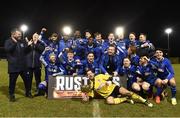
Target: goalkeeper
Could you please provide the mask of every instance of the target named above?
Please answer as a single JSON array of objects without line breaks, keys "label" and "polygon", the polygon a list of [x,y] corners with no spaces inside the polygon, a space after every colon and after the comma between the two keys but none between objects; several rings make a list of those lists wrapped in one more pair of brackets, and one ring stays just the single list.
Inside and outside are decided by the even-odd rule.
[{"label": "goalkeeper", "polygon": [[[89,86],[87,85],[82,87],[82,92],[86,93],[83,96],[82,100],[85,101],[89,101],[89,98],[92,97],[93,99],[95,91],[98,95],[99,95],[106,99],[107,104],[119,104],[126,101],[129,101],[129,99],[132,99],[143,103],[149,107],[153,107],[153,104],[148,102],[147,100],[136,94],[132,92],[127,90],[126,88],[119,86],[118,86],[113,83],[112,82],[112,77],[109,75],[100,74],[96,76],[95,75],[92,71],[93,70],[88,70],[87,72],[87,76],[90,80],[90,84]],[[119,95],[125,96],[125,97],[118,98]]]}]

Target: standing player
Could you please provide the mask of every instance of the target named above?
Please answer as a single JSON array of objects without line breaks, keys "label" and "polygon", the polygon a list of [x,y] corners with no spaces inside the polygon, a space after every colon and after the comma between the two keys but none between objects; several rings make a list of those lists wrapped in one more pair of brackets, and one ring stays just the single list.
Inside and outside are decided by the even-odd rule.
[{"label": "standing player", "polygon": [[140,57],[136,54],[136,47],[132,45],[130,45],[128,49],[128,55],[130,59],[132,65],[137,66],[139,65],[139,61]]},{"label": "standing player", "polygon": [[122,64],[122,59],[120,59],[120,58],[116,53],[116,47],[114,45],[110,45],[108,48],[108,52],[103,55],[101,61],[100,67],[103,74],[108,74],[112,75],[117,76],[119,71],[119,68]]},{"label": "standing player", "polygon": [[135,48],[138,44],[138,41],[136,39],[136,34],[133,32],[132,31],[129,35],[129,38],[127,42],[126,47],[128,50],[129,46],[135,46]]},{"label": "standing player", "polygon": [[154,56],[155,50],[155,48],[153,44],[148,40],[147,41],[147,37],[146,34],[141,33],[139,37],[139,41],[137,47],[137,54],[140,56],[145,56],[150,57]]}]

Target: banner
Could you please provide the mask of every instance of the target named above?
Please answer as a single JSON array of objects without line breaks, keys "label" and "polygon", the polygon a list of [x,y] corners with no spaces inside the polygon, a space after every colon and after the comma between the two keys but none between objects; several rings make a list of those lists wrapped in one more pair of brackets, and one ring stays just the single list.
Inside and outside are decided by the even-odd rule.
[{"label": "banner", "polygon": [[[60,76],[61,75],[54,77],[53,76],[49,76],[48,87],[48,99],[55,99],[72,98],[82,98],[81,86],[83,85],[87,85],[89,83],[89,79],[85,76],[64,76],[66,75]],[[124,87],[126,87],[127,80],[125,76],[119,76],[117,77],[113,77],[113,78],[112,82],[117,85],[120,86],[120,85]]]}]

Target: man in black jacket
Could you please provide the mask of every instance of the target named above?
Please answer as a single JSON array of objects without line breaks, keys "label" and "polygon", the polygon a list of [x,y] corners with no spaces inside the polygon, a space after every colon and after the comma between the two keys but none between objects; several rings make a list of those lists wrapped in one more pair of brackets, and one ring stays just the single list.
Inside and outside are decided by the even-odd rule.
[{"label": "man in black jacket", "polygon": [[36,90],[38,90],[38,86],[41,81],[41,63],[39,59],[41,54],[43,51],[45,47],[44,46],[39,40],[39,35],[36,33],[34,33],[31,40],[29,42],[27,39],[28,43],[28,47],[26,49],[26,58],[27,62],[28,74],[27,72],[30,82],[29,80],[30,84],[29,82],[30,86],[30,91],[32,87],[33,72],[35,77],[36,83]]},{"label": "man in black jacket", "polygon": [[32,98],[29,87],[28,82],[26,67],[25,50],[26,46],[27,48],[27,42],[26,44],[25,40],[21,39],[22,35],[21,31],[18,29],[13,29],[11,32],[11,36],[7,41],[6,39],[5,46],[5,50],[7,53],[8,68],[9,78],[9,100],[12,102],[16,101],[15,100],[15,95],[14,95],[16,83],[18,76],[20,75],[23,80],[25,88],[25,96],[28,97]]},{"label": "man in black jacket", "polygon": [[137,46],[137,52],[136,50],[137,54],[137,55],[141,57],[142,56],[146,56],[152,58],[154,56],[155,52],[155,48],[153,44],[148,40],[147,41],[147,37],[146,34],[142,33],[139,35],[139,42]]}]

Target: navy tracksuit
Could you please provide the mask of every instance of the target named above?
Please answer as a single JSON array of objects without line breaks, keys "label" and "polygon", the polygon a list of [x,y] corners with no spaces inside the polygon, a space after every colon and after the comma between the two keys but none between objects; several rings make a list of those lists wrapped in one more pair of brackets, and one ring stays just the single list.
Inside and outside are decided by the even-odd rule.
[{"label": "navy tracksuit", "polygon": [[28,46],[26,49],[26,55],[27,65],[27,69],[28,73],[27,74],[29,78],[30,90],[31,90],[32,86],[33,72],[35,77],[36,83],[36,89],[38,89],[38,86],[41,81],[41,64],[40,59],[39,61],[40,56],[44,50],[44,48],[45,48],[43,44],[38,41],[35,45],[33,42],[33,44]]},{"label": "navy tracksuit", "polygon": [[23,41],[22,39],[17,41],[17,43],[15,43],[11,38],[7,40],[6,39],[5,46],[5,50],[7,53],[8,68],[9,78],[9,94],[10,96],[14,96],[15,88],[17,79],[19,75],[20,75],[23,80],[25,88],[25,92],[26,96],[28,96],[32,93],[30,93],[30,89],[28,83],[29,85],[29,81],[27,77],[26,64],[25,49],[27,46],[27,44],[24,39]]}]

